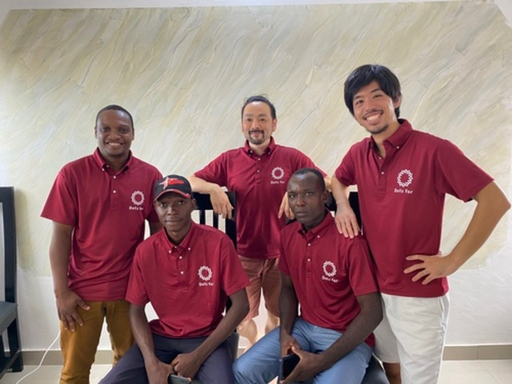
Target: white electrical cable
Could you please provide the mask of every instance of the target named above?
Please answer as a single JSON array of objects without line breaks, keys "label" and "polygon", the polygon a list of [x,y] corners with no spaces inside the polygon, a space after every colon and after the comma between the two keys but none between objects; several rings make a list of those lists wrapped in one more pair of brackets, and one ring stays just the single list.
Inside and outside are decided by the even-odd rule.
[{"label": "white electrical cable", "polygon": [[59,331],[56,337],[44,353],[42,357],[41,361],[37,367],[33,370],[24,376],[15,383],[18,384],[26,378],[31,375],[35,372],[41,367],[44,360],[51,347],[56,343],[59,338],[60,334],[60,331]]}]

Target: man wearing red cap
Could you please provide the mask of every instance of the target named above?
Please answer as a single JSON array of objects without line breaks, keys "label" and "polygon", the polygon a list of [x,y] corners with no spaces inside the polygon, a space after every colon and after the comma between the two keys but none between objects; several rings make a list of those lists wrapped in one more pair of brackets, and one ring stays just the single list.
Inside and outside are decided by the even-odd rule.
[{"label": "man wearing red cap", "polygon": [[[125,300],[130,302],[130,318],[136,343],[100,383],[103,384],[124,384],[141,383],[166,384],[168,375],[175,374],[192,379],[196,376],[202,384],[233,384],[232,362],[234,357],[230,355],[226,340],[248,312],[249,306],[245,289],[248,282],[231,240],[225,234],[214,228],[194,223],[191,216],[195,206],[189,181],[182,176],[170,175],[154,183],[155,208],[164,229],[140,244],[136,251]],[[158,318],[148,323],[144,307],[149,301],[152,305]],[[232,304],[223,318],[223,313],[229,296]]]},{"label": "man wearing red cap", "polygon": [[[210,194],[214,212],[229,218],[233,209],[222,188],[224,185],[228,190],[236,192],[237,250],[245,270],[250,280],[250,285],[247,290],[251,308],[249,314],[239,327],[239,333],[248,339],[251,345],[255,343],[257,338],[257,329],[253,318],[257,316],[262,290],[268,315],[265,331],[269,331],[278,325],[278,302],[281,284],[278,268],[280,231],[285,225],[285,216],[294,217],[288,206],[286,195],[286,185],[293,172],[304,167],[315,167],[314,163],[305,155],[296,149],[277,145],[271,136],[278,126],[275,106],[264,96],[251,96],[245,102],[241,110],[242,121],[241,128],[246,140],[244,147],[231,150],[223,153],[202,169],[189,178],[194,191]],[[328,177],[325,182],[331,183]]]},{"label": "man wearing red cap", "polygon": [[93,363],[104,319],[106,319],[114,354],[114,363],[132,346],[133,340],[128,317],[129,304],[124,300],[132,260],[136,246],[144,239],[145,220],[149,221],[152,233],[160,228],[152,203],[152,184],[162,176],[156,168],[134,157],[130,150],[134,135],[133,118],[127,110],[117,105],[109,105],[98,112],[95,123],[94,132],[98,142],[98,149],[91,155],[67,164],[59,173],[51,190],[41,216],[53,221],[53,230],[50,248],[50,259],[59,319],[61,320],[61,348],[64,360],[60,383],[88,384],[90,369]]}]

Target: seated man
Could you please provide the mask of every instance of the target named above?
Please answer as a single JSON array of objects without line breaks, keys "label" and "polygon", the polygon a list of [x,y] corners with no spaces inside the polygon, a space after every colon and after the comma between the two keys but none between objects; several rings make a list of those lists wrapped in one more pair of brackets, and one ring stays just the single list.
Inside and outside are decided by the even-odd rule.
[{"label": "seated man", "polygon": [[[248,312],[249,307],[245,288],[249,283],[230,238],[217,229],[197,224],[192,221],[191,215],[195,206],[189,181],[182,176],[170,175],[155,183],[155,208],[164,229],[140,244],[136,250],[127,291],[126,298],[131,304],[129,316],[136,343],[100,383],[136,383],[167,384],[168,376],[172,373],[192,379],[196,377],[204,384],[233,384],[232,363],[234,358],[230,355],[226,340]],[[144,308],[150,301],[159,319],[148,322]],[[233,304],[223,318],[228,295]]]},{"label": "seated man", "polygon": [[[292,352],[300,357],[299,363],[281,383],[311,380],[315,383],[329,384],[341,382],[345,384],[360,384],[372,354],[374,343],[372,332],[382,319],[381,303],[366,242],[361,236],[349,240],[339,235],[333,217],[325,207],[328,197],[322,174],[314,169],[305,168],[295,172],[289,181],[287,189],[289,205],[297,221],[286,226],[281,233],[281,257],[280,266],[282,281],[282,288],[280,296],[280,314],[281,326],[264,337],[234,363],[235,382],[242,384],[261,384],[270,382],[279,372],[279,358]],[[299,303],[301,308],[301,315],[297,316]]]}]

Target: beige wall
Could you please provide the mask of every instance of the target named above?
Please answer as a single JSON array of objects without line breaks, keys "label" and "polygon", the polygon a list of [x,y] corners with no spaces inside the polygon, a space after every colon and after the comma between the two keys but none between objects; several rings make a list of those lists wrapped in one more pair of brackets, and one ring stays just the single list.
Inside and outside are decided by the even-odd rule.
[{"label": "beige wall", "polygon": [[[67,162],[94,151],[93,123],[96,111],[108,103],[122,104],[134,114],[136,127],[135,155],[156,165],[162,172],[189,175],[222,151],[244,143],[239,128],[239,109],[245,97],[264,92],[276,104],[279,120],[276,141],[303,150],[331,175],[351,144],[366,134],[354,121],[343,104],[343,82],[350,71],[363,63],[381,63],[392,68],[402,81],[404,98],[402,113],[417,128],[450,139],[493,176],[506,191],[510,191],[511,159],[512,32],[498,6],[490,3],[450,2],[444,3],[361,4],[350,5],[91,10],[13,10],[8,14],[0,28],[0,184],[16,186],[20,258],[20,294],[24,340],[33,348],[45,346],[46,340],[28,319],[39,315],[51,341],[56,330],[49,265],[47,255],[51,224],[38,216],[57,171]],[[459,308],[465,315],[475,307],[474,316],[480,315],[482,300],[464,294],[474,280],[481,282],[491,276],[491,292],[512,292],[501,258],[490,258],[492,267],[484,266],[487,256],[511,254],[510,224],[504,219],[495,234],[452,284]],[[505,302],[496,318],[483,323],[478,319],[468,325],[466,316],[459,318],[453,313],[449,341],[456,344],[488,342],[512,342],[512,331],[505,326],[512,315],[512,308]],[[462,234],[474,206],[448,198],[443,248],[447,253]]]}]

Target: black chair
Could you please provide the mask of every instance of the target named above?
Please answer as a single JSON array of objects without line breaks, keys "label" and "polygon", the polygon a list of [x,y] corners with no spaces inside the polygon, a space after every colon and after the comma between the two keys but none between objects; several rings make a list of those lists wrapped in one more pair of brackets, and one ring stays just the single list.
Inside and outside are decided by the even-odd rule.
[{"label": "black chair", "polygon": [[[361,384],[390,384],[381,365],[379,361],[373,356],[372,356],[364,378]],[[349,196],[349,202],[351,207],[355,214],[360,228],[362,228],[362,224],[359,206],[358,196],[357,192],[351,192]],[[328,209],[333,212],[336,212],[336,204],[335,200],[331,197],[328,203]]]},{"label": "black chair", "polygon": [[[14,372],[19,372],[23,370],[23,364],[21,350],[21,344],[18,320],[18,313],[16,299],[16,281],[17,265],[16,236],[14,200],[14,187],[0,187],[0,203],[2,206],[3,215],[4,261],[4,274],[5,296],[4,301],[0,301],[0,343],[1,347],[0,364],[0,380],[9,368]],[[8,354],[4,349],[2,334],[7,331],[9,350]]]},{"label": "black chair", "polygon": [[[213,212],[213,207],[210,199],[210,195],[206,194],[194,193],[193,196],[196,201],[196,208],[199,212],[199,222],[204,225],[207,224],[219,229],[223,229],[227,236],[232,240],[236,249],[237,240],[236,237],[236,224],[234,219],[223,219],[223,228],[219,224],[219,216]],[[233,360],[237,358],[239,341],[239,334],[235,331],[227,340],[231,356]],[[232,206],[235,208],[236,204],[236,196],[234,192],[226,192]],[[228,310],[231,305],[231,303],[229,299],[225,310]]]}]

